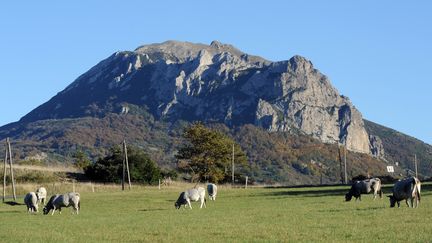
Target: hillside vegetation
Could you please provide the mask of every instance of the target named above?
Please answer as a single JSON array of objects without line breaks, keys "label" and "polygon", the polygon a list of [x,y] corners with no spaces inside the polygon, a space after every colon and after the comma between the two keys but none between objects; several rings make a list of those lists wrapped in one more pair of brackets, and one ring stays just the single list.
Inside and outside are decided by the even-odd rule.
[{"label": "hillside vegetation", "polygon": [[[84,151],[94,161],[107,155],[112,147],[119,144],[125,139],[128,143],[144,150],[162,168],[176,168],[177,164],[174,157],[180,145],[186,143],[181,135],[189,123],[182,121],[172,123],[155,120],[151,115],[140,109],[139,111],[125,115],[111,113],[102,118],[92,117],[70,119],[37,121],[23,125],[13,124],[0,130],[0,138],[11,137],[13,142],[13,147],[15,160],[23,159],[37,155],[43,152],[49,156],[45,159],[50,163],[70,163],[74,154],[78,151]],[[239,168],[239,180],[248,175],[252,181],[264,183],[305,184],[336,183],[341,182],[341,154],[336,144],[324,144],[317,140],[298,132],[269,132],[252,125],[246,125],[230,129],[223,124],[215,123],[210,123],[206,125],[222,132],[233,138],[242,148],[248,156],[248,166]],[[348,152],[347,157],[349,178],[362,174],[381,175],[385,174],[385,162],[364,154]],[[0,156],[4,152],[0,150]]]},{"label": "hillside vegetation", "polygon": [[416,154],[420,174],[424,177],[432,177],[432,146],[425,143],[415,138],[408,136],[390,128],[365,120],[365,126],[369,134],[378,135],[382,140],[386,155],[386,159],[393,164],[397,161],[401,167],[415,172],[414,157]]}]

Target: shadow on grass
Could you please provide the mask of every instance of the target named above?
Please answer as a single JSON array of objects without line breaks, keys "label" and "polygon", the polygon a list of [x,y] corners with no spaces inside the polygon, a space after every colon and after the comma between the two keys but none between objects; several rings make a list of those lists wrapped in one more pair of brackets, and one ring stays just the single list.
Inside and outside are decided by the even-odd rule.
[{"label": "shadow on grass", "polygon": [[0,214],[7,214],[11,213],[14,214],[23,213],[26,211],[22,211],[14,210],[12,211],[0,211]]},{"label": "shadow on grass", "polygon": [[339,208],[323,209],[317,211],[319,212],[331,213],[342,212],[361,211],[373,211],[386,209],[386,207],[380,206],[372,206],[374,207],[362,208],[357,208],[347,207]]},{"label": "shadow on grass", "polygon": [[[266,187],[266,189],[288,189],[283,191],[274,191],[261,193],[260,195],[249,195],[252,196],[263,196],[261,195],[268,196],[297,196],[312,197],[335,196],[339,196],[344,197],[349,190],[350,186],[344,185],[324,185],[322,186],[304,186],[282,187]],[[383,198],[386,198],[387,195],[391,195],[392,193],[393,184],[387,184],[389,185],[384,185],[382,189],[383,193]],[[432,190],[432,184],[428,183],[429,184],[422,184],[422,194],[429,194]],[[330,186],[332,188],[325,188]]]},{"label": "shadow on grass", "polygon": [[321,189],[309,189],[305,188],[305,190],[297,189],[298,190],[289,189],[285,191],[277,191],[267,192],[261,193],[265,196],[296,196],[313,197],[334,196],[340,196],[344,197],[344,196],[348,191],[348,189],[344,188],[340,187],[342,188]]},{"label": "shadow on grass", "polygon": [[11,206],[24,205],[25,205],[25,204],[12,201],[7,201],[9,202],[5,202],[3,203]]},{"label": "shadow on grass", "polygon": [[[296,196],[313,197],[334,196],[339,196],[343,198],[344,198],[346,193],[348,193],[349,189],[343,188],[339,188],[335,189],[331,189],[313,190],[300,190],[292,191],[294,190],[281,191],[265,193],[264,194],[268,196]],[[383,198],[386,198],[387,195],[391,195],[391,191],[390,189],[388,190],[383,190]],[[362,198],[364,197],[368,197],[368,195],[372,196],[372,192],[368,194],[362,194]]]},{"label": "shadow on grass", "polygon": [[139,209],[138,211],[142,212],[146,212],[159,211],[165,211],[169,209],[158,208],[154,208],[152,209]]}]

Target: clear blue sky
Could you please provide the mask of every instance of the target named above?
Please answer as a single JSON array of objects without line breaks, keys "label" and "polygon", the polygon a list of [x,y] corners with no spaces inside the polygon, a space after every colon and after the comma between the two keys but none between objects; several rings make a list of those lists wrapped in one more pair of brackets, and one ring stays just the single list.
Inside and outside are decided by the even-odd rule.
[{"label": "clear blue sky", "polygon": [[297,53],[311,60],[318,69],[329,77],[340,93],[349,97],[365,118],[400,131],[432,144],[432,82],[431,77],[432,65],[432,1],[344,1],[270,1],[235,1],[231,0],[211,1],[117,1],[93,1],[3,1],[0,5],[0,82],[1,86],[0,101],[0,126],[15,121],[62,90],[76,78],[101,60],[118,50],[132,50],[142,44],[175,40],[206,43],[216,40],[231,44],[248,53],[258,55],[274,61],[288,59]]}]

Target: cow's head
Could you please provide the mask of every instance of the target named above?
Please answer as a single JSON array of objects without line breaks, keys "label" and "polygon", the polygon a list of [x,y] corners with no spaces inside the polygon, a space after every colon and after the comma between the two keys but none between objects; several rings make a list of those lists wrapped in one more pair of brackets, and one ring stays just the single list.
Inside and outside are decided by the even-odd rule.
[{"label": "cow's head", "polygon": [[180,209],[181,206],[187,203],[186,198],[185,192],[181,192],[179,197],[175,203],[175,207],[176,209]]},{"label": "cow's head", "polygon": [[43,209],[43,213],[44,215],[48,214],[50,210],[54,210],[53,202],[56,196],[57,195],[53,195]]},{"label": "cow's head", "polygon": [[180,209],[181,206],[179,202],[175,202],[175,207],[176,209]]},{"label": "cow's head", "polygon": [[345,201],[348,201],[346,202],[351,201],[352,197],[352,194],[351,193],[347,193],[345,196]]},{"label": "cow's head", "polygon": [[50,209],[46,208],[48,207],[46,205],[43,209],[43,214],[45,215],[49,213]]},{"label": "cow's head", "polygon": [[395,197],[392,195],[387,197],[389,197],[390,205],[390,207],[395,207],[396,201]]}]

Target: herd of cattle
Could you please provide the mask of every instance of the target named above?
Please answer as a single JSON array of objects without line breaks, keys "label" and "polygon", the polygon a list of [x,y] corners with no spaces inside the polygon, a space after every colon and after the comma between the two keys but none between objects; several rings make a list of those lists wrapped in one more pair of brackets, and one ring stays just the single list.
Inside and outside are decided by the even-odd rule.
[{"label": "herd of cattle", "polygon": [[47,191],[45,187],[40,187],[34,192],[28,192],[24,198],[24,202],[27,207],[27,211],[30,213],[34,212],[38,212],[38,206],[40,202],[44,205],[43,212],[46,216],[52,209],[52,216],[57,209],[61,214],[61,207],[68,207],[72,206],[76,214],[80,213],[79,212],[80,206],[80,193],[71,192],[63,194],[56,194],[52,196],[46,204],[45,203],[47,195]]},{"label": "herd of cattle", "polygon": [[[61,214],[61,208],[72,206],[76,214],[78,214],[80,209],[80,193],[71,192],[63,194],[54,194],[45,205],[47,191],[44,187],[40,187],[34,192],[30,192],[25,196],[24,201],[27,207],[27,212],[38,212],[38,207],[39,203],[44,204],[43,213],[48,214],[52,209],[52,216],[57,209]],[[417,207],[420,201],[421,187],[421,183],[416,177],[412,177],[400,180],[395,183],[392,190],[392,195],[388,196],[390,201],[390,207],[395,207],[396,203],[400,208],[400,202],[404,200],[408,207]],[[345,201],[350,201],[354,197],[361,202],[361,195],[373,192],[374,200],[378,195],[382,198],[381,182],[379,178],[371,178],[360,181],[355,181],[349,191],[345,196]],[[187,206],[192,209],[191,201],[200,201],[200,208],[206,207],[206,190],[202,187],[197,187],[181,192],[179,197],[175,203],[175,208],[180,209],[182,205]],[[217,186],[212,183],[207,185],[208,196],[210,200],[216,200],[217,190]]]},{"label": "herd of cattle", "polygon": [[[392,191],[392,195],[388,196],[390,201],[390,207],[395,207],[396,203],[400,208],[400,202],[404,200],[408,207],[418,207],[421,197],[421,182],[415,177],[410,177],[397,181],[394,185]],[[355,199],[361,201],[361,194],[367,194],[373,192],[374,196],[374,200],[378,194],[382,197],[381,182],[379,178],[372,178],[368,179],[354,182],[354,183],[349,191],[345,196],[346,201],[350,201],[354,195]]]}]

